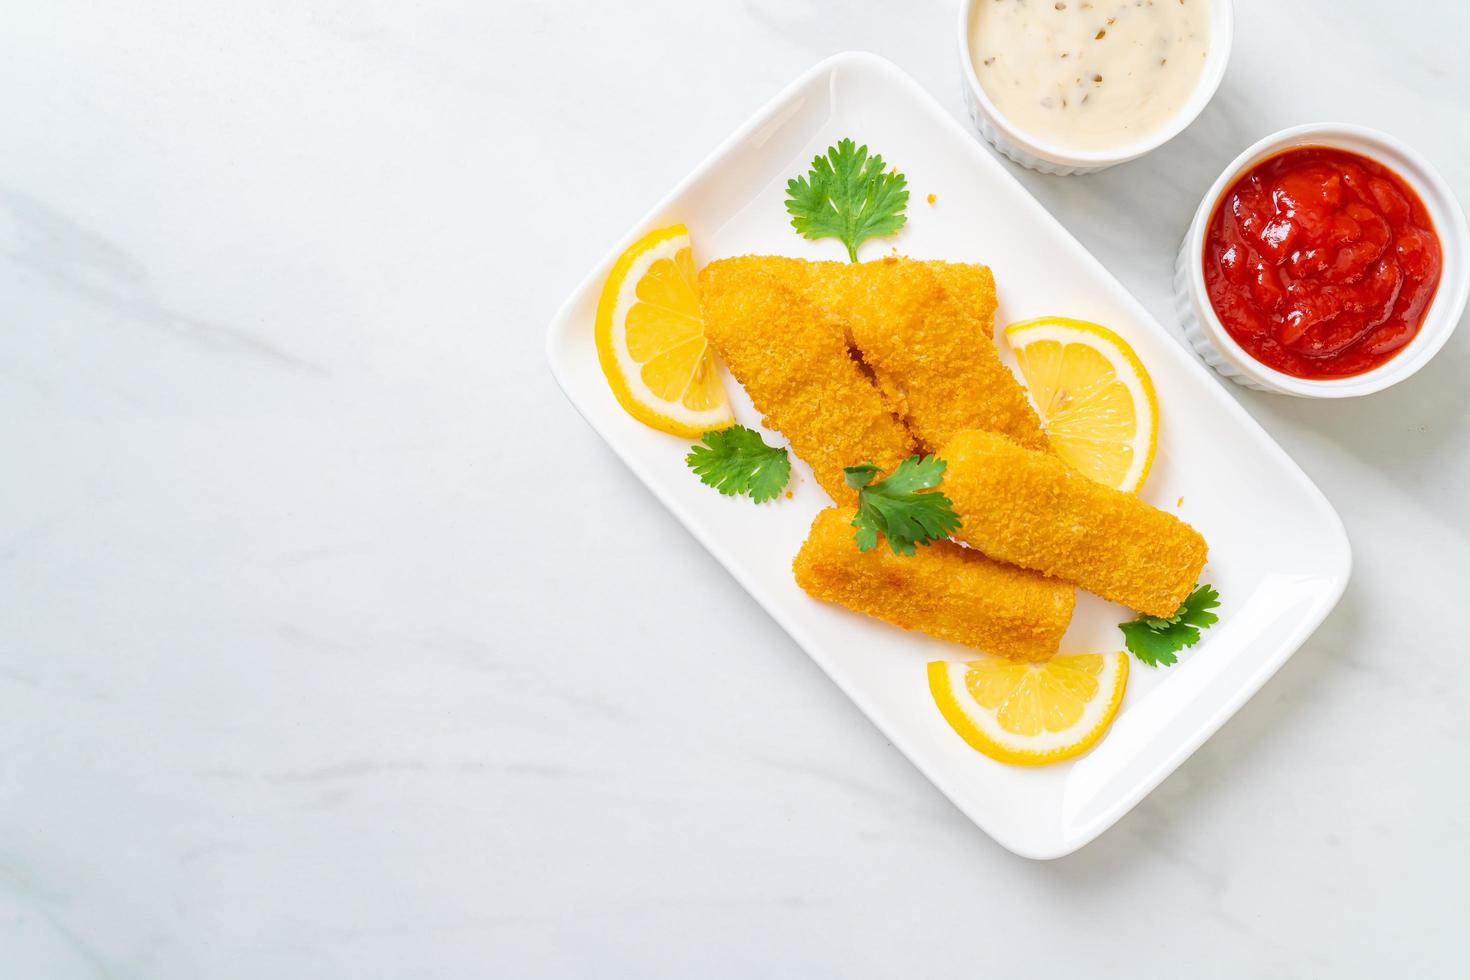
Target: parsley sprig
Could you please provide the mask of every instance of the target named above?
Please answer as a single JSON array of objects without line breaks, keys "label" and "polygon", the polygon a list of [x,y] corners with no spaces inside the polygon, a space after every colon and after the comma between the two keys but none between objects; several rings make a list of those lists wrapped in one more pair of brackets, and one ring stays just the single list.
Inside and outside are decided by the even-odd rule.
[{"label": "parsley sprig", "polygon": [[810,172],[804,177],[793,178],[788,182],[786,208],[792,216],[792,226],[807,239],[838,238],[845,244],[851,261],[857,262],[857,247],[868,238],[888,236],[902,228],[906,220],[904,213],[908,199],[905,176],[895,171],[885,173],[884,160],[878,155],[869,156],[867,145],[857,146],[852,139],[844,139],[813,160]]},{"label": "parsley sprig", "polygon": [[1218,592],[1211,585],[1200,585],[1190,594],[1174,615],[1168,618],[1144,617],[1120,624],[1127,648],[1142,662],[1151,666],[1171,665],[1177,662],[1176,651],[1195,645],[1201,638],[1201,630],[1217,623],[1218,616],[1210,611],[1220,605]]},{"label": "parsley sprig", "polygon": [[726,429],[707,432],[702,437],[703,445],[695,444],[686,457],[686,463],[700,478],[702,482],[725,495],[745,494],[758,504],[776,497],[787,484],[790,474],[790,462],[787,449],[768,446],[757,432],[744,426],[737,425]]},{"label": "parsley sprig", "polygon": [[962,525],[947,496],[933,490],[940,482],[947,463],[933,456],[921,457],[915,455],[905,460],[886,477],[873,483],[880,470],[872,463],[846,467],[844,471],[847,484],[858,491],[858,511],[851,524],[858,529],[855,537],[859,550],[865,552],[877,546],[877,536],[881,533],[896,555],[914,555],[916,546],[945,538]]}]

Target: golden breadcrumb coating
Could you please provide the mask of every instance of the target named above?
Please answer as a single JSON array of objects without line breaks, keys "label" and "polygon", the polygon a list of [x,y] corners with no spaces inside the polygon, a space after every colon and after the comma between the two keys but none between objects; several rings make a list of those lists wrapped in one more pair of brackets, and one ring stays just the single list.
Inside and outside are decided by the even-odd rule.
[{"label": "golden breadcrumb coating", "polygon": [[814,598],[834,603],[900,627],[914,630],[990,653],[1021,660],[1045,660],[1054,654],[1070,622],[1076,594],[1070,586],[1042,575],[994,561],[977,552],[944,540],[920,547],[913,556],[895,556],[884,541],[868,552],[858,552],[851,523],[856,511],[850,508],[828,508],[819,513],[793,564],[797,583]]},{"label": "golden breadcrumb coating", "polygon": [[914,442],[901,422],[889,411],[874,384],[849,352],[843,326],[805,298],[802,290],[808,274],[803,261],[776,257],[750,256],[712,262],[699,273],[706,336],[772,428],[786,436],[795,454],[810,465],[817,481],[838,503],[855,504],[857,494],[845,484],[843,467],[871,462],[886,472],[915,452]]},{"label": "golden breadcrumb coating", "polygon": [[993,340],[993,321],[997,304],[993,275],[984,265],[891,257],[858,264],[827,261],[802,263],[806,295],[820,308],[843,324],[850,346],[871,373],[891,412],[904,421],[922,451],[931,453],[957,431],[973,428],[1002,432],[1027,447],[1051,451],[1039,419],[1013,373],[1001,361]]},{"label": "golden breadcrumb coating", "polygon": [[924,451],[932,453],[958,431],[976,428],[1001,433],[1028,447],[1048,452],[1050,448],[1036,413],[1013,373],[1001,362],[992,338],[996,297],[993,276],[986,266],[896,259],[847,266],[841,314],[847,321],[850,337],[880,385]]},{"label": "golden breadcrumb coating", "polygon": [[1040,571],[1146,614],[1165,618],[1174,614],[1195,585],[1207,556],[1207,543],[1191,526],[1133,496],[1099,484],[1071,469],[1056,456],[1027,449],[1002,436],[972,429],[958,434],[938,451],[947,464],[940,490],[950,498],[963,524],[954,536],[995,559]]}]

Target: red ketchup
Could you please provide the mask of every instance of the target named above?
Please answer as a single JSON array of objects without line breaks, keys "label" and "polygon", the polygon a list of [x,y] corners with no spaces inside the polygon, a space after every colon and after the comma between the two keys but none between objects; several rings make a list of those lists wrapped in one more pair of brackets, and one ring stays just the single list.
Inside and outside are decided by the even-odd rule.
[{"label": "red ketchup", "polygon": [[1306,379],[1331,379],[1363,374],[1391,359],[1419,332],[1441,276],[1441,246],[1422,200],[1395,172],[1361,155],[1326,147],[1303,147],[1269,158],[1245,173],[1224,194],[1211,217],[1203,252],[1204,280],[1214,311],[1231,337],[1256,360],[1283,373]]}]

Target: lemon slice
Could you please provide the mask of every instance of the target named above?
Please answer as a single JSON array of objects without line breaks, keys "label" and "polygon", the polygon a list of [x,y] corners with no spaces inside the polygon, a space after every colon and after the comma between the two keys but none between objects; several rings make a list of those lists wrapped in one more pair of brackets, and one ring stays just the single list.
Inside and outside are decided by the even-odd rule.
[{"label": "lemon slice", "polygon": [[1072,758],[1086,751],[1104,734],[1118,711],[1128,680],[1128,654],[1121,653],[1060,655],[1042,663],[1025,663],[992,656],[969,662],[933,661],[927,666],[931,693],[943,717],[960,736],[975,749],[999,761],[1018,765],[1039,766]]},{"label": "lemon slice", "polygon": [[691,438],[735,423],[712,351],[705,337],[690,239],[686,226],[676,225],[649,233],[629,247],[615,263],[605,283],[597,309],[595,335],[599,361],[617,399],[631,415],[657,430]]},{"label": "lemon slice", "polygon": [[1053,448],[1071,467],[1096,481],[1129,493],[1140,490],[1152,465],[1157,443],[1158,409],[1154,387],[1144,367],[1129,345],[1105,326],[1056,316],[1018,322],[1005,328],[1004,335],[1014,351]]}]

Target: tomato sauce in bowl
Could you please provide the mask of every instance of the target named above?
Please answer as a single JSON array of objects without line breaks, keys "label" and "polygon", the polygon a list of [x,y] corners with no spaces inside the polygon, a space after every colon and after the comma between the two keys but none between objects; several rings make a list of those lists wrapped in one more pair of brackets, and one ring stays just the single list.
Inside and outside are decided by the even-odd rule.
[{"label": "tomato sauce in bowl", "polygon": [[1329,379],[1355,376],[1378,367],[1398,354],[1419,332],[1439,285],[1443,261],[1441,244],[1425,205],[1411,186],[1390,169],[1366,157],[1333,147],[1309,146],[1291,149],[1265,160],[1243,173],[1222,195],[1205,230],[1202,260],[1206,291],[1217,318],[1236,343],[1261,364],[1300,379]]}]

